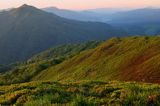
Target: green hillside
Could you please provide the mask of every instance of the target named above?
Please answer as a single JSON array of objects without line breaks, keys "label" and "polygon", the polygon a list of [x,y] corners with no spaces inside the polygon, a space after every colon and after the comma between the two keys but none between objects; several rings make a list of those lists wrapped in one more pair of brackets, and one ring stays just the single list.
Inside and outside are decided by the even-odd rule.
[{"label": "green hillside", "polygon": [[63,61],[72,57],[75,55],[79,54],[80,52],[94,48],[100,44],[101,43],[103,43],[100,41],[91,41],[87,42],[74,44],[69,44],[60,46],[53,48],[50,49],[36,55],[32,57],[32,58],[25,62],[24,63],[20,63],[12,64],[8,66],[1,66],[0,69],[1,73],[3,70],[3,72],[4,73],[0,74],[0,84],[5,84],[16,83],[30,81],[32,77],[33,77],[42,71],[52,66],[54,66],[63,62]]},{"label": "green hillside", "polygon": [[[34,56],[26,62],[13,65],[10,69],[6,70],[8,72],[0,74],[0,84],[6,84],[33,81],[55,80],[66,81],[92,80],[106,80],[104,81],[112,80],[131,81],[135,81],[155,83],[160,83],[160,62],[159,64],[160,56],[160,36],[150,37],[139,37],[133,36],[135,37],[113,38],[101,44],[95,41],[80,44],[60,46],[56,48],[50,49],[44,52],[38,54]],[[97,47],[95,46],[100,45]]]},{"label": "green hillside", "polygon": [[33,80],[66,80],[70,81],[89,80],[113,80],[134,81],[140,81],[145,82],[160,83],[160,48],[160,38],[159,36],[151,37],[139,37],[133,36],[135,37],[115,38],[113,38],[105,42],[99,46],[94,49],[92,49],[88,51],[83,52],[77,55],[70,59],[69,59],[58,65],[48,68],[40,73],[35,77],[34,76]]},{"label": "green hillside", "polygon": [[65,83],[67,82],[60,82],[46,81],[44,82],[32,82],[19,84],[15,84],[7,86],[0,86],[0,105],[5,106],[14,106],[12,105],[19,106],[71,106],[122,106],[159,106],[160,104],[160,85],[150,84],[141,83],[127,82],[126,83],[113,81],[112,82],[92,81],[71,82]]},{"label": "green hillside", "polygon": [[66,58],[66,57],[68,58],[73,56],[85,50],[91,49],[96,47],[97,46],[101,43],[103,42],[101,41],[89,41],[87,42],[80,43],[70,44],[62,45],[57,47],[51,48],[34,56],[27,61],[30,62],[35,62],[47,60],[54,58]]},{"label": "green hillside", "polygon": [[[160,106],[160,84],[152,84],[155,83],[160,83],[160,62],[160,36],[150,37],[138,37],[134,36],[134,37],[117,38],[113,38],[104,42],[100,42],[94,41],[83,43],[71,45],[64,45],[53,48],[38,54],[34,56],[26,62],[13,64],[6,72],[0,74],[0,105],[9,106],[15,105],[18,106],[45,106],[43,105],[52,106],[100,106],[104,105],[115,106]],[[152,82],[150,83],[144,83],[146,82]]]}]

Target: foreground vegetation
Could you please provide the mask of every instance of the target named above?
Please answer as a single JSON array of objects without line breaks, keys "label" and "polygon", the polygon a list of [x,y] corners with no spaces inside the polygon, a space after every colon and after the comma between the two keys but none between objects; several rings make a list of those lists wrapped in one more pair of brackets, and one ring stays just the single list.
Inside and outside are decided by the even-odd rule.
[{"label": "foreground vegetation", "polygon": [[3,105],[11,105],[22,106],[20,105],[29,106],[43,106],[58,105],[79,106],[98,106],[103,105],[120,106],[118,105],[127,106],[143,106],[147,105],[154,106],[159,106],[160,104],[160,85],[130,82],[121,82],[113,81],[111,82],[93,81],[70,82],[61,82],[46,81],[42,82],[32,82],[19,84],[15,84],[7,86],[0,86],[0,104]]}]

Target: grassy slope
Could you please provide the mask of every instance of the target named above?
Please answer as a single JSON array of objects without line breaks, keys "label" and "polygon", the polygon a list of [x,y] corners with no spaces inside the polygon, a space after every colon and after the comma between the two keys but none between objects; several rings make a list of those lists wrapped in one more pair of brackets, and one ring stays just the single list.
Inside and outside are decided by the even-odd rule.
[{"label": "grassy slope", "polygon": [[42,61],[54,58],[64,58],[68,57],[68,58],[73,56],[74,55],[75,55],[85,50],[91,49],[94,48],[101,43],[103,42],[101,41],[90,41],[86,42],[80,43],[71,44],[67,44],[52,48],[49,49],[34,56],[30,59],[27,61],[32,62]]},{"label": "grassy slope", "polygon": [[88,42],[80,43],[76,44],[72,44],[64,45],[49,49],[50,50],[45,51],[34,56],[26,62],[24,63],[17,63],[19,64],[9,66],[8,68],[4,67],[3,70],[4,71],[8,71],[0,76],[0,84],[5,84],[16,83],[30,81],[30,79],[36,75],[40,72],[49,67],[59,64],[64,61],[64,60],[72,57],[77,54],[78,54],[83,51],[86,50],[94,48],[102,42],[98,41],[90,41]]},{"label": "grassy slope", "polygon": [[140,83],[128,82],[127,83],[121,82],[112,82],[90,81],[72,82],[68,83],[64,82],[56,82],[49,81],[45,82],[34,82],[18,84],[15,84],[7,86],[0,86],[0,105],[4,105],[6,106],[11,105],[22,106],[49,106],[54,105],[62,106],[60,105],[69,106],[98,106],[102,105],[109,106],[107,105],[116,106],[156,106],[160,105],[160,90],[159,92],[160,87],[159,85],[151,84]]},{"label": "grassy slope", "polygon": [[149,82],[160,83],[160,48],[160,37],[158,36],[156,37],[136,37],[116,38],[112,38],[96,48],[89,51],[83,52],[76,56],[58,65],[47,69],[36,76],[33,80],[82,80],[86,79],[93,80],[122,80],[127,81],[129,80]]}]

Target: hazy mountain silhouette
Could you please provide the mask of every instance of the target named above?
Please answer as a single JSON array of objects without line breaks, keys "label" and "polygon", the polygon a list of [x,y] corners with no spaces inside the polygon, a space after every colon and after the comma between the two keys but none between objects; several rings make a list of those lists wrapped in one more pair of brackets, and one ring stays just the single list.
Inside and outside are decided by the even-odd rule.
[{"label": "hazy mountain silhouette", "polygon": [[43,11],[34,7],[26,5],[21,6],[21,7],[13,9],[9,11],[5,11],[0,14],[0,64],[13,62],[27,59],[29,57],[39,52],[60,44],[79,42],[83,41],[99,39],[101,40],[115,36],[123,35],[125,34],[121,31],[117,30],[111,26],[107,24],[101,23],[82,22],[78,21],[74,21],[62,18],[56,15],[49,13]]},{"label": "hazy mountain silhouette", "polygon": [[64,9],[60,9],[56,7],[49,7],[41,9],[47,12],[52,13],[53,13],[59,16],[69,19],[77,20],[82,21],[100,21],[101,20],[101,16],[98,14],[94,12],[88,11],[77,11]]},{"label": "hazy mountain silhouette", "polygon": [[131,34],[134,35],[156,35],[160,34],[160,19],[159,21],[160,15],[160,9],[156,8],[144,8],[140,9],[132,10],[130,11],[120,12],[113,14],[108,17],[109,18],[108,20],[110,21],[105,21],[113,25],[124,28],[127,31]]},{"label": "hazy mountain silhouette", "polygon": [[159,23],[160,23],[159,19],[160,15],[160,9],[156,8],[150,8],[150,7],[138,9],[122,9],[110,8],[106,8],[92,9],[81,11],[76,11],[63,9],[59,9],[55,7],[50,7],[52,8],[46,8],[42,10],[52,13],[54,13],[59,16],[70,19],[85,21],[93,21],[100,22],[109,23],[114,26],[119,27],[126,30],[131,35],[156,35],[160,34],[160,27]]}]

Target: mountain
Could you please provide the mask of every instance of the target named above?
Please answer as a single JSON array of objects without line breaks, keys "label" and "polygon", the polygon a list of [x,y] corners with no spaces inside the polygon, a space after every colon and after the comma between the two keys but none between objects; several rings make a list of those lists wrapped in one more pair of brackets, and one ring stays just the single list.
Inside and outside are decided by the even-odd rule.
[{"label": "mountain", "polygon": [[33,80],[56,80],[65,81],[94,80],[107,80],[105,81],[112,80],[133,81],[147,82],[154,83],[160,83],[160,68],[159,70],[160,64],[159,65],[160,57],[160,38],[159,36],[155,37],[138,37],[134,36],[136,37],[117,38],[113,38],[105,42],[99,46],[94,49],[88,50],[90,51],[85,51],[75,56],[74,57],[63,62],[62,63],[52,67],[50,67],[40,73],[35,77],[34,76]]},{"label": "mountain", "polygon": [[143,9],[129,10],[131,11],[119,12],[111,15],[107,17],[110,18],[107,20],[110,20],[105,22],[112,24],[110,25],[115,25],[115,26],[124,28],[127,31],[131,34],[134,35],[156,35],[160,34],[160,19],[159,21],[160,15],[160,9],[158,8],[141,8]]},{"label": "mountain", "polygon": [[152,8],[144,8],[140,9],[137,9],[128,11],[120,12],[113,14],[112,15],[111,19],[112,18],[111,22],[112,20],[114,24],[114,22],[117,24],[137,24],[150,23],[154,23],[158,22],[158,23],[160,22],[159,18],[160,16],[159,11],[160,13],[160,9]]},{"label": "mountain", "polygon": [[122,9],[108,8],[103,8],[91,9],[78,11],[74,10],[62,9],[60,9],[56,7],[48,7],[46,8],[42,8],[42,10],[47,12],[52,13],[65,18],[70,19],[82,21],[86,21],[99,22],[104,22],[106,23],[106,21],[109,21],[107,20],[111,18],[107,17],[115,13],[123,11]]},{"label": "mountain", "polygon": [[101,22],[103,21],[100,21],[101,19],[100,15],[96,13],[89,11],[77,11],[64,9],[60,9],[55,7],[46,7],[48,8],[43,8],[42,10],[47,12],[52,13],[65,18],[70,19],[82,21],[91,21],[95,22],[93,21]]},{"label": "mountain", "polygon": [[116,27],[123,29],[131,35],[156,35],[160,34],[160,24],[159,26],[160,20],[159,22],[160,13],[159,15],[160,9],[158,8],[151,8],[149,7],[137,9],[124,9],[108,8],[104,8],[92,9],[81,11],[74,11],[70,10],[60,9],[53,7],[49,8],[46,8],[42,10],[52,13],[54,13],[59,16],[70,19],[85,21],[92,21],[108,23]]},{"label": "mountain", "polygon": [[26,5],[21,6],[21,7],[13,9],[9,11],[5,11],[0,14],[0,64],[6,64],[18,61],[23,61],[36,54],[51,47],[62,44],[79,42],[91,40],[101,40],[109,38],[113,36],[119,36],[124,35],[125,32],[124,32],[113,27],[107,24],[96,22],[95,23],[91,22],[85,22],[75,21],[67,19],[62,18],[56,15],[49,13],[43,11],[34,7]]},{"label": "mountain", "polygon": [[[57,15],[65,18],[78,20],[85,21],[92,21],[103,22],[106,21],[107,23],[110,22],[112,24],[131,24],[137,25],[138,24],[140,25],[146,23],[154,23],[158,22],[159,24],[159,18],[160,14],[159,13],[160,9],[158,8],[148,8],[132,9],[125,9],[107,8],[89,9],[88,10],[78,11],[64,9],[60,9],[55,7],[50,7],[46,8],[41,9],[43,10],[52,13],[56,14]],[[103,18],[103,21],[102,20]]]}]

